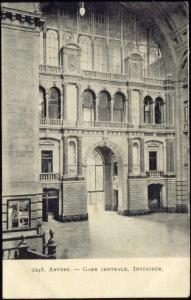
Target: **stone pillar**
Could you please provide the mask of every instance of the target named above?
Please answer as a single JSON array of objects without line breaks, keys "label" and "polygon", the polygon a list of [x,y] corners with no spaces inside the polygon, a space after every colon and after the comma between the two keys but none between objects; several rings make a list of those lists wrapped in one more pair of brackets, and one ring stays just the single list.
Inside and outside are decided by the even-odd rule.
[{"label": "stone pillar", "polygon": [[92,69],[94,72],[94,44],[93,40],[91,44],[92,50]]},{"label": "stone pillar", "polygon": [[77,154],[78,170],[78,175],[82,175],[82,137],[78,137],[77,140]]},{"label": "stone pillar", "polygon": [[110,72],[110,67],[109,54],[109,45],[107,40],[106,53],[107,51],[107,69],[104,71],[103,69],[103,73],[104,72]]},{"label": "stone pillar", "polygon": [[46,118],[49,119],[49,95],[46,91],[45,97],[46,101],[45,99],[46,103]]},{"label": "stone pillar", "polygon": [[60,95],[60,118],[62,121],[63,117],[63,91]]},{"label": "stone pillar", "polygon": [[132,138],[129,138],[128,141],[128,172],[131,173],[132,173],[133,168],[132,159]]},{"label": "stone pillar", "polygon": [[144,156],[144,145],[145,147],[144,143],[144,139],[142,138],[141,137],[140,144],[140,169],[141,173],[144,173],[145,171]]},{"label": "stone pillar", "polygon": [[170,140],[167,140],[166,143],[166,164],[167,164],[166,168],[167,172],[174,172],[174,142]]},{"label": "stone pillar", "polygon": [[132,90],[127,91],[129,92],[129,98],[128,96],[129,101],[128,114],[128,118],[129,124],[132,124]]},{"label": "stone pillar", "polygon": [[78,123],[81,123],[82,121],[82,102],[81,89],[81,85],[78,84],[77,87],[77,119]]},{"label": "stone pillar", "polygon": [[68,175],[68,138],[64,136],[63,139],[63,175],[66,176]]},{"label": "stone pillar", "polygon": [[60,154],[60,157],[59,155],[60,160],[60,164],[59,162],[60,168],[60,173],[59,171],[60,178],[62,176],[63,172],[63,140],[61,137],[60,144],[60,150],[59,148],[60,152],[59,150]]},{"label": "stone pillar", "polygon": [[143,90],[140,90],[140,124],[142,125],[144,122],[144,110],[143,95]]},{"label": "stone pillar", "polygon": [[169,125],[169,106],[168,108],[169,102],[169,96],[167,93],[165,96],[165,107],[166,105],[165,113],[166,125]]},{"label": "stone pillar", "polygon": [[114,102],[114,98],[111,98],[110,103],[110,121],[113,122],[113,114]]},{"label": "stone pillar", "polygon": [[95,102],[95,121],[99,121],[98,111],[99,101],[99,97],[100,96],[96,95]]},{"label": "stone pillar", "polygon": [[123,121],[128,123],[128,101],[127,98],[124,102],[124,108],[125,112],[124,110],[124,116]]},{"label": "stone pillar", "polygon": [[66,122],[67,118],[67,90],[68,84],[66,81],[63,85],[63,118]]},{"label": "stone pillar", "polygon": [[168,107],[169,109],[169,124],[171,124],[172,126],[173,122],[173,113],[172,104],[173,106],[172,101],[172,96],[170,93],[168,98],[170,99],[168,99],[169,103]]},{"label": "stone pillar", "polygon": [[152,123],[155,124],[155,101],[153,101],[152,112]]},{"label": "stone pillar", "polygon": [[43,62],[45,66],[46,64],[46,34],[47,33],[43,32]]}]

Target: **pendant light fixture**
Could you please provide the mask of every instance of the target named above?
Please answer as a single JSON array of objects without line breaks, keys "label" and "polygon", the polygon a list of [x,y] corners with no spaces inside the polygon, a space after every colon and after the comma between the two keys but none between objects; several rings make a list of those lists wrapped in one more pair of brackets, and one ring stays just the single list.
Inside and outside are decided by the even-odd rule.
[{"label": "pendant light fixture", "polygon": [[80,7],[79,12],[81,16],[84,16],[85,15],[85,11],[84,2],[80,2]]}]

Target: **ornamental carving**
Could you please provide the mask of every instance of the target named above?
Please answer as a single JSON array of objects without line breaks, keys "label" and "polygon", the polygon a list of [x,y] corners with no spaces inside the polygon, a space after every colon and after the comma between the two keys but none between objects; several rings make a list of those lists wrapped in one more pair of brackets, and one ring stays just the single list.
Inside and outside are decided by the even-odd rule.
[{"label": "ornamental carving", "polygon": [[75,71],[76,70],[77,62],[77,57],[73,54],[69,54],[68,57],[68,69],[71,71]]}]

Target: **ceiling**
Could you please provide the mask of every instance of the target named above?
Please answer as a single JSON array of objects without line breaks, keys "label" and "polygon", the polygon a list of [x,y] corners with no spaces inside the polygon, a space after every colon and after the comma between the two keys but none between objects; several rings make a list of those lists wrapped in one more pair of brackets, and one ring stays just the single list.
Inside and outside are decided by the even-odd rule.
[{"label": "ceiling", "polygon": [[[134,1],[116,2],[112,2],[106,1],[96,2],[92,1],[90,2],[85,2],[85,6],[92,5],[98,9],[110,7],[110,8],[120,4],[124,9],[131,9],[144,24],[148,27],[152,29],[153,36],[156,42],[159,46],[163,55],[164,60],[166,61],[168,72],[173,73],[178,67],[179,69],[182,58],[187,50],[188,46],[187,39],[187,28],[189,12],[189,6],[187,1],[170,2],[152,1],[138,2]],[[57,6],[67,6],[74,10],[78,7],[79,3],[77,2],[58,2],[55,1],[51,2],[47,2],[41,3],[41,9],[54,8]],[[187,54],[186,57],[187,60]]]}]

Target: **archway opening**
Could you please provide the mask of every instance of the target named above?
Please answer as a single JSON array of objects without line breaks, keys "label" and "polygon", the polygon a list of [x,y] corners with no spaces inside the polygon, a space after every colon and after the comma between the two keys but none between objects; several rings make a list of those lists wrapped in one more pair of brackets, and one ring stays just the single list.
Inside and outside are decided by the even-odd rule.
[{"label": "archway opening", "polygon": [[156,211],[156,212],[161,210],[163,205],[162,204],[162,187],[164,187],[160,184],[150,184],[148,187],[148,205],[150,210],[154,212]]},{"label": "archway opening", "polygon": [[102,213],[106,211],[117,211],[118,209],[119,196],[118,192],[119,174],[119,163],[116,156],[113,151],[109,148],[105,146],[99,146],[92,150],[87,160],[86,180],[87,182],[87,206],[89,215]]}]

